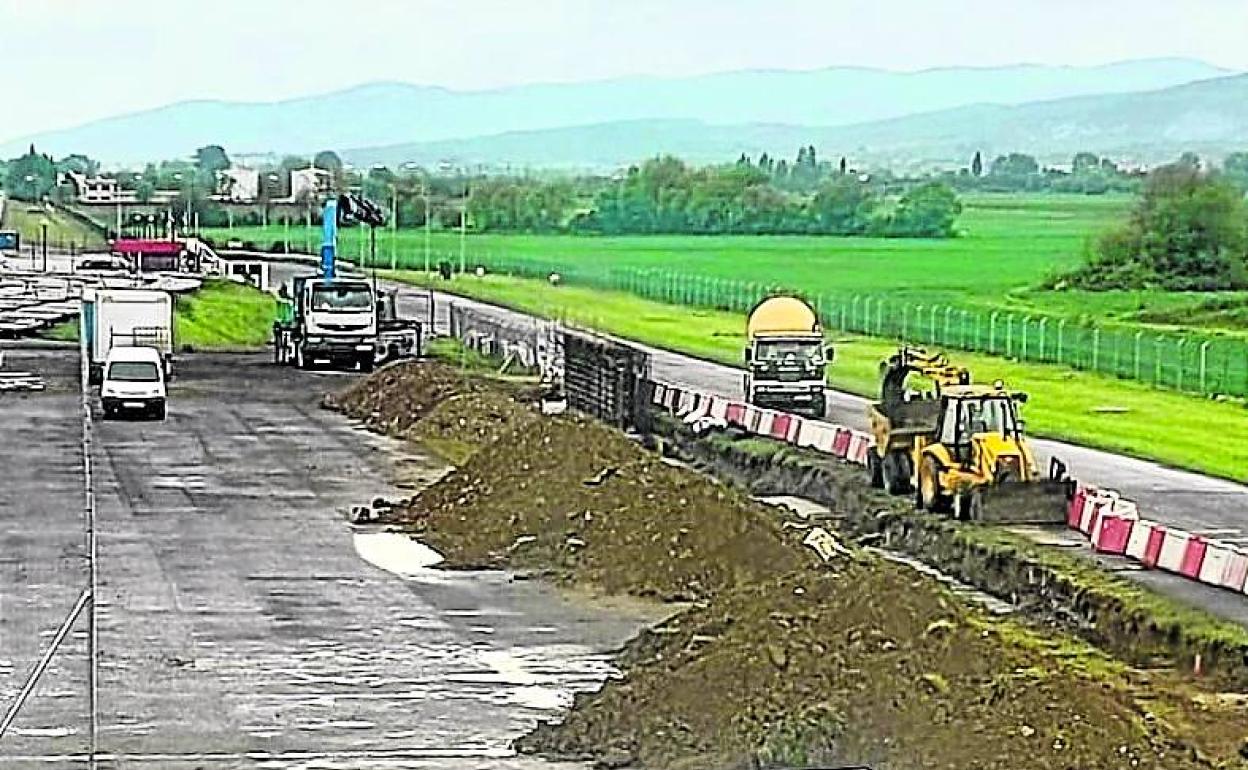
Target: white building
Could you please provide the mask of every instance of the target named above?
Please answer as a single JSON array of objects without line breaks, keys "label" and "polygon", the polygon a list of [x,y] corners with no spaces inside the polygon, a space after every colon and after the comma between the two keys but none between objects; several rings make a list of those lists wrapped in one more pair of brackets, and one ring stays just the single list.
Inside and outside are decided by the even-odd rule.
[{"label": "white building", "polygon": [[304,169],[298,169],[290,171],[290,201],[297,201],[308,199],[314,199],[329,192],[332,185],[332,175],[328,170],[311,167]]},{"label": "white building", "polygon": [[247,203],[253,202],[259,198],[260,190],[260,174],[258,170],[241,166],[232,166],[226,170],[218,172],[218,183],[220,192],[219,199],[232,202]]},{"label": "white building", "polygon": [[74,187],[75,198],[80,203],[88,204],[97,203],[114,203],[133,198],[133,193],[122,194],[117,179],[112,177],[96,176],[90,177],[78,172],[69,171],[64,173],[61,181],[70,184]]}]

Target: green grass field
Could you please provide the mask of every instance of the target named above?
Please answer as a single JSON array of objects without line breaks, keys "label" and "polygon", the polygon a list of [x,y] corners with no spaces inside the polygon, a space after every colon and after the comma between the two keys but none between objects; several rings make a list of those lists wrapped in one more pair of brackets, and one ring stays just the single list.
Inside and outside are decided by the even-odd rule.
[{"label": "green grass field", "polygon": [[[1226,437],[1248,434],[1248,412],[1240,404],[1205,400],[1154,389],[1145,385],[1050,365],[1025,364],[996,357],[957,353],[956,360],[969,366],[979,382],[1000,378],[1033,396],[1023,411],[1030,432],[1238,480],[1248,480],[1248,444]],[[472,277],[458,277],[449,285],[435,278],[434,285],[459,293],[548,317],[585,325],[632,339],[732,365],[740,365],[745,323],[743,315],[713,310],[698,310],[649,301],[621,292],[607,292],[500,276]],[[836,336],[837,359],[828,372],[833,386],[866,396],[878,393],[878,365],[896,344],[872,338]],[[400,271],[393,276],[417,284],[430,283],[423,272]]]},{"label": "green grass field", "polygon": [[101,249],[107,246],[102,234],[59,209],[46,210],[39,206],[9,199],[5,204],[3,220],[0,229],[14,229],[20,233],[24,250],[32,244],[38,244],[42,236],[42,225],[46,222],[48,226],[48,236],[49,247],[57,249]]},{"label": "green grass field", "polygon": [[[660,270],[798,289],[807,295],[884,296],[901,303],[950,305],[960,309],[1003,310],[1123,324],[1146,322],[1169,329],[1217,330],[1248,338],[1248,293],[1203,294],[1150,291],[1110,292],[1044,291],[1037,286],[1081,263],[1087,239],[1123,219],[1133,200],[1127,196],[1034,195],[983,194],[965,197],[958,238],[940,240],[787,236],[631,236],[609,237],[478,233],[467,238],[468,265],[523,262],[558,271],[574,264],[582,268]],[[300,226],[205,231],[220,244],[232,238],[267,248],[288,238],[292,250],[318,249],[320,234]],[[392,252],[399,267],[416,268],[424,265],[424,235],[422,230],[378,231],[377,258],[382,267],[390,265]],[[434,230],[430,239],[431,261],[459,262],[459,234]],[[340,235],[340,251],[348,259],[367,258],[367,242],[351,229]],[[1231,308],[1216,307],[1230,301]]]},{"label": "green grass field", "polygon": [[[490,271],[531,278],[559,271],[568,285],[615,289],[666,302],[741,311],[769,289],[794,290],[817,302],[830,328],[1036,362],[1048,362],[1201,395],[1248,396],[1248,293],[1096,292],[1052,291],[1040,287],[1082,261],[1087,239],[1123,220],[1133,200],[1126,196],[998,195],[967,196],[957,238],[943,240],[817,237],[685,236],[583,237],[558,235],[486,234],[468,236],[465,247],[467,267],[483,264]],[[421,269],[425,262],[422,231],[378,232],[377,262]],[[211,233],[219,242],[232,238],[267,248],[287,236],[293,250],[314,244],[320,234],[278,227]],[[460,263],[458,234],[435,231],[430,239],[430,262]],[[358,260],[368,247],[361,231],[347,230],[340,236],[340,254]]]},{"label": "green grass field", "polygon": [[[175,343],[180,350],[243,350],[263,347],[271,337],[276,305],[272,296],[253,287],[226,281],[208,281],[194,294],[178,296],[175,302],[174,335]],[[46,334],[49,338],[68,341],[77,341],[79,328],[77,320],[55,326]]]}]

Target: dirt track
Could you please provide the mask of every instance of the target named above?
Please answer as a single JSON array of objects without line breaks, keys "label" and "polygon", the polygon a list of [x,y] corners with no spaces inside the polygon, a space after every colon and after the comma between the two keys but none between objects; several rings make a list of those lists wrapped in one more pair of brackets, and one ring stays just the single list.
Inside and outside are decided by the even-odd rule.
[{"label": "dirt track", "polygon": [[[497,565],[547,574],[560,582],[596,590],[692,601],[692,608],[632,642],[620,658],[625,677],[581,698],[561,725],[542,728],[520,742],[522,750],[652,767],[747,767],[752,763],[865,762],[891,768],[1188,768],[1235,767],[1248,732],[1242,696],[1201,692],[1192,684],[1154,672],[1134,671],[1068,637],[985,616],[925,577],[855,550],[823,566],[798,542],[803,531],[785,526],[779,514],[710,479],[671,465],[612,431],[578,417],[538,418],[520,399],[496,419],[515,428],[482,438],[460,468],[395,512],[395,518],[449,555],[452,566]],[[391,389],[420,389],[443,378],[434,365],[422,364],[373,382],[382,400]],[[395,392],[396,400],[429,401],[428,419],[436,421],[440,408],[427,394]],[[475,388],[492,389],[478,381],[442,397]],[[454,408],[463,414],[473,401],[460,399]]]}]

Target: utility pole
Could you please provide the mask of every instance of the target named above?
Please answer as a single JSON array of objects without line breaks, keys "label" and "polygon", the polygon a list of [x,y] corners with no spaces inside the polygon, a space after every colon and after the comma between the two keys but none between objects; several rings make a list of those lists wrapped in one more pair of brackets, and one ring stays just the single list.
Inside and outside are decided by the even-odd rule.
[{"label": "utility pole", "polygon": [[391,185],[392,194],[390,248],[390,271],[396,270],[397,264],[397,247],[396,243],[397,235],[397,185],[393,183]]},{"label": "utility pole", "polygon": [[422,185],[422,190],[424,202],[424,270],[427,276],[430,271],[430,230],[431,226],[430,213],[430,204],[429,191],[427,185]]},{"label": "utility pole", "polygon": [[466,271],[466,224],[470,199],[470,188],[466,183],[463,209],[461,213],[460,234],[460,272],[462,276]]},{"label": "utility pole", "polygon": [[41,242],[42,264],[42,272],[47,272],[48,268],[48,243],[47,239],[48,223],[45,221],[41,223]]}]

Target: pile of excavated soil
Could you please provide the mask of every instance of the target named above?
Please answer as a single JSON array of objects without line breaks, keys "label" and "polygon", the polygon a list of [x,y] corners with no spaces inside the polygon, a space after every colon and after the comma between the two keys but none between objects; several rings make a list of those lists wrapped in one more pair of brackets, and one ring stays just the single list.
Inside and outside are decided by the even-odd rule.
[{"label": "pile of excavated soil", "polygon": [[462,464],[480,448],[494,443],[506,434],[527,428],[542,419],[538,410],[530,403],[522,402],[517,395],[507,392],[484,390],[451,395],[431,408],[421,420],[414,425],[409,434],[447,458],[452,464]]},{"label": "pile of excavated soil", "polygon": [[[624,677],[594,694],[579,696],[562,724],[542,726],[519,742],[521,751],[598,760],[601,764],[675,768],[842,765],[860,763],[897,770],[995,768],[1014,770],[1213,767],[1177,741],[1135,701],[1130,683],[1117,672],[1098,677],[1080,669],[1095,653],[1073,647],[1049,648],[1016,625],[992,621],[967,610],[927,579],[900,566],[868,560],[794,572],[724,592],[705,607],[689,610],[632,642],[622,657]],[[1223,715],[1224,727],[1233,724],[1233,712]]]},{"label": "pile of excavated soil", "polygon": [[354,383],[342,392],[325,396],[324,405],[361,420],[374,430],[397,437],[418,439],[453,463],[461,463],[478,448],[492,443],[504,434],[521,428],[540,417],[533,405],[539,397],[537,387],[515,382],[488,381],[434,361],[404,362],[387,368]]},{"label": "pile of excavated soil", "polygon": [[451,565],[538,569],[564,582],[574,582],[608,592],[684,600],[702,598],[727,587],[759,580],[797,567],[810,557],[786,543],[773,514],[734,490],[695,473],[670,466],[623,435],[583,416],[541,417],[506,434],[393,514],[446,556]]},{"label": "pile of excavated soil", "polygon": [[[517,744],[525,752],[590,759],[608,767],[729,768],[865,763],[892,769],[1080,770],[1242,768],[1237,752],[1248,751],[1248,703],[1232,694],[1206,693],[1156,672],[1145,676],[1063,636],[987,617],[924,576],[858,551],[822,565],[781,522],[783,515],[689,469],[671,466],[620,434],[584,417],[515,416],[494,384],[458,381],[455,391],[441,372],[417,372],[368,385],[369,395],[354,397],[383,430],[394,424],[452,441],[460,428],[471,442],[486,442],[454,471],[393,511],[391,516],[446,555],[451,567],[506,567],[545,574],[560,582],[597,591],[691,601],[693,606],[630,643],[618,660],[623,676],[595,694],[579,696],[561,724],[541,726]],[[403,408],[386,404],[387,388],[398,389]]]},{"label": "pile of excavated soil", "polygon": [[341,392],[328,394],[323,401],[324,405],[361,420],[374,429],[395,436],[403,436],[435,406],[449,397],[470,392],[480,392],[482,385],[475,380],[468,379],[450,367],[427,361],[401,363],[383,369],[357,381]]}]

